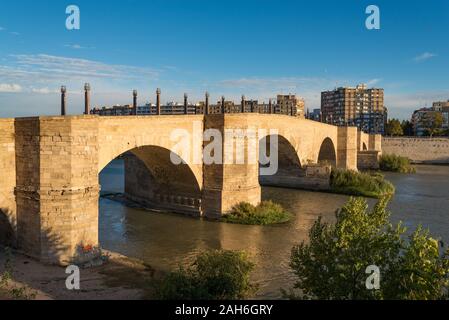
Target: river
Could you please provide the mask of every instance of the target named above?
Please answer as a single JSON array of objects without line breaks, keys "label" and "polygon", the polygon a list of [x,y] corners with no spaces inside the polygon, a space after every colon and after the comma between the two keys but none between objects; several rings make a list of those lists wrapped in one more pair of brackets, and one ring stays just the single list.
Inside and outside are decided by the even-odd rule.
[{"label": "river", "polygon": [[[348,200],[348,196],[277,188],[262,188],[263,199],[270,199],[281,204],[295,216],[288,224],[267,227],[234,225],[196,219],[168,213],[161,214],[127,207],[117,202],[100,198],[100,243],[103,248],[142,260],[156,269],[169,271],[180,264],[189,263],[198,253],[208,249],[246,250],[257,265],[252,277],[259,287],[257,298],[274,299],[281,297],[280,288],[291,288],[294,278],[289,268],[290,251],[293,246],[308,238],[308,232],[314,221],[321,215],[325,221],[333,221],[335,211]],[[411,231],[420,224],[429,229],[434,237],[449,245],[449,166],[423,166],[417,166],[417,173],[412,175],[394,174],[386,173],[386,177],[396,186],[396,194],[389,207],[392,213],[392,222],[402,221]],[[123,161],[115,160],[100,174],[100,183],[104,193],[124,192],[124,176]]]}]

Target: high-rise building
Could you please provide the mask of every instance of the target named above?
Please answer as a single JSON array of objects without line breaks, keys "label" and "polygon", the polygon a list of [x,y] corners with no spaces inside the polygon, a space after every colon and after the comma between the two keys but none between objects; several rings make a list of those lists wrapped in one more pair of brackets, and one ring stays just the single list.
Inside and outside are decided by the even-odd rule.
[{"label": "high-rise building", "polygon": [[445,130],[449,129],[449,100],[447,101],[442,101],[434,102],[432,108],[422,108],[415,110],[412,116],[412,123],[414,130],[414,134],[418,136],[422,136],[429,133],[429,129],[435,125],[435,119],[437,115],[441,115],[442,122],[440,128],[436,128]]},{"label": "high-rise building", "polygon": [[449,100],[447,101],[443,101],[433,102],[433,109],[434,111],[443,112],[449,112]]},{"label": "high-rise building", "polygon": [[432,108],[434,111],[441,112],[443,120],[443,123],[442,128],[444,129],[448,129],[449,127],[449,100],[445,101],[441,101],[435,102],[433,104],[433,108]]},{"label": "high-rise building", "polygon": [[303,99],[294,95],[288,94],[290,95],[278,95],[277,100],[276,113],[300,117],[305,117],[305,103]]},{"label": "high-rise building", "polygon": [[331,91],[322,92],[321,97],[321,103],[322,117],[323,121],[334,125],[343,126],[347,125],[356,126],[361,130],[367,133],[378,133],[383,134],[385,130],[385,124],[387,117],[387,110],[384,104],[384,90],[377,88],[368,89],[366,85],[362,84],[355,88],[347,87],[341,87]]},{"label": "high-rise building", "polygon": [[441,113],[437,111],[436,111],[432,108],[422,108],[415,111],[414,112],[412,116],[412,123],[414,130],[414,134],[417,136],[423,136],[427,134],[428,134],[428,132],[429,128],[433,126],[436,114]]}]

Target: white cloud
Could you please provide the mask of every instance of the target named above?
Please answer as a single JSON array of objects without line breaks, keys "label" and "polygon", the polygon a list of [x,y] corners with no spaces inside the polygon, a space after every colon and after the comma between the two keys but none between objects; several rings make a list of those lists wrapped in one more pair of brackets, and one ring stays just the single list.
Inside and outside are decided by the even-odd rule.
[{"label": "white cloud", "polygon": [[31,92],[33,93],[42,94],[52,94],[59,93],[59,90],[51,89],[47,87],[43,87],[45,88],[31,88]]},{"label": "white cloud", "polygon": [[370,87],[374,86],[382,81],[382,79],[374,78],[376,79],[372,79],[368,81],[366,82],[368,83],[366,83],[368,87]]},{"label": "white cloud", "polygon": [[68,44],[64,46],[70,48],[75,49],[81,49],[85,48],[78,44]]},{"label": "white cloud", "polygon": [[152,81],[156,81],[159,76],[159,71],[150,68],[125,65],[111,64],[107,64],[102,62],[84,59],[55,56],[41,54],[39,55],[15,55],[11,56],[6,60],[0,60],[0,83],[13,83],[18,84],[31,93],[34,87],[37,93],[41,93],[46,92],[41,88],[58,88],[64,84],[70,89],[75,90],[81,90],[85,82],[90,82],[97,93],[100,91],[131,90],[130,86],[135,86],[141,84],[146,84]]},{"label": "white cloud", "polygon": [[0,31],[4,31],[6,29],[4,27],[0,27]]},{"label": "white cloud", "polygon": [[19,36],[21,34],[18,32],[10,32],[10,34],[15,36]]},{"label": "white cloud", "polygon": [[16,84],[0,83],[0,93],[15,93],[20,92],[22,91],[22,87],[20,85]]},{"label": "white cloud", "polygon": [[63,46],[69,48],[76,50],[87,49],[94,49],[94,47],[91,47],[83,46],[79,44],[67,44]]},{"label": "white cloud", "polygon": [[437,55],[437,54],[432,53],[428,52],[425,52],[417,56],[413,59],[416,62],[422,62],[431,59],[438,56]]},{"label": "white cloud", "polygon": [[19,77],[27,77],[34,76],[38,78],[42,78],[51,80],[68,79],[66,78],[86,80],[90,78],[119,79],[134,79],[138,78],[153,79],[157,78],[158,72],[152,69],[148,68],[123,65],[106,64],[101,62],[84,59],[38,54],[40,55],[13,55],[12,57],[16,59],[14,67],[0,66],[0,75],[5,74],[6,76]]},{"label": "white cloud", "polygon": [[449,99],[449,90],[442,90],[438,91],[424,91],[413,93],[397,93],[389,94],[385,96],[385,103],[389,110],[389,117],[393,117],[403,119],[410,119],[413,111],[420,108],[427,106],[428,107],[432,106],[432,103],[436,101],[445,101]]}]

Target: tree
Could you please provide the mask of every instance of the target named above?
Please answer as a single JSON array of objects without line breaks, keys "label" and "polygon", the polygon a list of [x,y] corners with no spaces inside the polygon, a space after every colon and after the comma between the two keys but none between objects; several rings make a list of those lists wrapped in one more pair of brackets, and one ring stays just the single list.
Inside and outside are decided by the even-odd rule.
[{"label": "tree", "polygon": [[250,274],[254,268],[254,264],[249,259],[246,253],[235,251],[215,250],[217,251],[209,251],[198,255],[194,263],[186,269],[182,268],[167,275],[161,282],[156,284],[156,297],[162,300],[232,300],[245,299],[254,292],[256,288],[250,281]]},{"label": "tree", "polygon": [[[394,226],[389,222],[390,214],[386,209],[388,202],[387,198],[380,200],[369,213],[366,200],[359,198],[353,198],[340,210],[336,212],[336,224],[324,223],[321,218],[316,221],[310,232],[310,244],[304,242],[292,249],[291,266],[297,278],[295,288],[301,290],[303,299],[327,299],[332,300],[361,299],[446,299],[449,286],[449,251],[445,253],[440,252],[439,243],[420,227],[406,240],[404,236],[406,229],[400,224]],[[368,290],[366,284],[368,276],[366,273],[367,267],[375,265],[380,269],[380,290]],[[291,297],[297,298],[294,292]]]},{"label": "tree", "polygon": [[443,117],[441,113],[439,112],[433,112],[431,116],[430,115],[426,121],[426,125],[429,136],[432,137],[436,134],[442,133]]},{"label": "tree", "polygon": [[409,120],[405,120],[403,121],[402,121],[401,125],[404,135],[409,136],[414,136],[414,130],[413,125]]},{"label": "tree", "polygon": [[404,133],[400,122],[398,119],[392,119],[388,121],[386,129],[386,134],[390,136],[403,136]]}]

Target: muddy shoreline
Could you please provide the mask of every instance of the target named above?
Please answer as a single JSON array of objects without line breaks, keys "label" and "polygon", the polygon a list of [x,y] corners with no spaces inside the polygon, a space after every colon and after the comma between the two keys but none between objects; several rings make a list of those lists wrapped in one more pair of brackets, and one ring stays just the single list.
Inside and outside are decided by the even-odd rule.
[{"label": "muddy shoreline", "polygon": [[[141,261],[129,258],[113,252],[105,252],[110,258],[101,266],[80,269],[80,290],[72,291],[67,289],[65,283],[68,276],[65,272],[66,268],[53,265],[46,265],[16,252],[7,255],[4,249],[0,247],[0,275],[4,274],[6,261],[10,260],[12,273],[10,282],[0,288],[0,300],[28,299],[33,300],[138,300],[153,299],[153,284],[155,280],[160,279],[163,275]],[[23,291],[21,296],[13,295],[13,289],[19,289]]]}]

